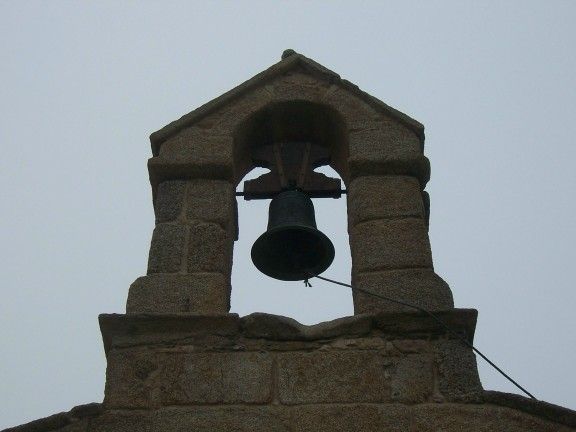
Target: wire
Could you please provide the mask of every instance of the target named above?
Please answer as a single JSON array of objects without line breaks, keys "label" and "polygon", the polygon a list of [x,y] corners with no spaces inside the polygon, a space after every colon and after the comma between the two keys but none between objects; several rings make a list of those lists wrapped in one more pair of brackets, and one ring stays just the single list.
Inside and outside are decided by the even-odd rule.
[{"label": "wire", "polygon": [[445,329],[448,333],[461,341],[487,362],[491,366],[509,381],[524,393],[536,401],[536,398],[507,374],[464,337],[453,330],[433,313],[423,308],[413,304],[388,297],[383,295],[377,294],[368,290],[353,287],[352,285],[316,275],[315,277],[319,279],[352,289],[352,290],[364,293],[368,295],[394,303],[409,307],[424,313],[431,317]]}]

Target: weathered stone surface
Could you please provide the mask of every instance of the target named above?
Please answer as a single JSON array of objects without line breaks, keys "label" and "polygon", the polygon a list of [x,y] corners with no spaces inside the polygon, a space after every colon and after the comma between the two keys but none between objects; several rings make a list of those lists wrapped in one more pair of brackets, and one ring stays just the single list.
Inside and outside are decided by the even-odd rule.
[{"label": "weathered stone surface", "polygon": [[391,387],[391,395],[393,401],[408,403],[416,403],[428,401],[433,392],[434,383],[433,370],[434,366],[430,354],[417,354],[403,357],[395,362]]},{"label": "weathered stone surface", "polygon": [[156,372],[159,368],[159,364],[156,354],[151,350],[142,349],[136,350],[130,349],[128,350],[114,350],[107,355],[107,360],[106,381],[104,403],[105,407],[109,409],[118,408],[147,408],[153,406],[153,398],[149,384],[150,375]]},{"label": "weathered stone surface", "polygon": [[6,429],[5,432],[46,432],[50,431],[69,432],[163,432],[213,431],[266,432],[271,431],[326,432],[330,431],[353,432],[405,432],[458,432],[462,431],[481,432],[503,431],[510,432],[567,432],[576,430],[561,422],[536,416],[517,410],[489,404],[474,405],[470,404],[427,404],[411,405],[390,403],[386,404],[323,404],[288,406],[275,405],[261,406],[213,406],[173,407],[151,410],[108,410],[101,415],[60,426],[49,422],[50,418],[40,420],[14,428]]},{"label": "weathered stone surface", "polygon": [[220,225],[213,223],[201,223],[190,226],[188,245],[187,268],[187,273],[210,272],[215,272],[227,275],[231,274],[232,262],[232,254],[234,241],[229,232],[225,231]]},{"label": "weathered stone surface", "polygon": [[85,419],[97,416],[103,413],[104,411],[103,405],[100,403],[89,403],[73,407],[67,414],[72,418],[72,421],[80,420],[81,419]]},{"label": "weathered stone surface", "polygon": [[76,420],[68,418],[67,413],[60,413],[41,419],[36,420],[22,425],[3,429],[2,432],[46,432],[50,431],[59,432],[86,432],[88,429],[88,419],[82,419]]},{"label": "weathered stone surface", "polygon": [[316,102],[323,96],[330,84],[321,81],[309,75],[299,72],[290,72],[280,77],[272,82],[275,100],[280,101],[304,100]]},{"label": "weathered stone surface", "polygon": [[378,112],[375,108],[350,93],[350,91],[342,86],[333,83],[322,96],[321,101],[327,104],[337,111],[346,121],[350,125],[357,124],[358,122],[377,121],[382,118],[382,114]]},{"label": "weathered stone surface", "polygon": [[310,326],[305,326],[304,333],[308,339],[313,339],[336,338],[345,335],[349,337],[354,336],[359,336],[368,334],[373,324],[371,318],[367,316],[352,316],[348,317],[344,317],[329,321],[320,323]]},{"label": "weathered stone surface", "polygon": [[351,229],[350,236],[350,242],[353,266],[353,271],[357,274],[362,272],[415,267],[427,267],[432,268],[432,260],[430,246],[426,228],[423,219],[403,219],[401,220],[379,220],[364,222]]},{"label": "weathered stone surface", "polygon": [[409,403],[425,402],[432,394],[434,385],[432,355],[428,354],[416,354],[394,358],[383,349],[363,349],[362,341],[358,341],[350,347],[341,346],[342,351],[321,351],[306,353],[283,354],[279,356],[279,386],[280,400],[286,404],[323,403],[390,402],[395,401]]},{"label": "weathered stone surface", "polygon": [[[418,353],[433,352],[431,342],[447,335],[446,328],[425,313],[415,312],[380,313],[356,315],[308,326],[299,323],[293,319],[271,314],[255,313],[242,318],[232,313],[197,314],[193,313],[138,313],[126,315],[116,314],[101,314],[99,320],[106,352],[113,348],[120,348],[146,345],[153,346],[160,344],[163,340],[172,345],[206,343],[206,338],[212,336],[221,336],[235,340],[240,337],[244,343],[250,340],[255,350],[260,351],[262,343],[268,349],[273,350],[271,342],[298,341],[319,343],[285,344],[280,351],[297,350],[299,346],[308,351],[323,345],[329,348],[335,347],[345,349],[385,349],[388,354],[395,356]],[[454,309],[447,311],[437,312],[436,316],[455,332],[466,336],[468,340],[473,340],[477,315],[477,311],[472,309]],[[207,345],[202,349],[207,351],[214,347]]]},{"label": "weathered stone surface", "polygon": [[154,209],[155,209],[156,223],[167,222],[174,221],[178,219],[182,212],[185,196],[186,182],[182,180],[169,180],[159,184],[157,191]]},{"label": "weathered stone surface", "polygon": [[547,402],[529,398],[521,395],[496,391],[484,391],[483,396],[484,403],[510,408],[514,410],[519,411],[544,419],[559,423],[576,429],[576,412],[572,410],[553,404]]},{"label": "weathered stone surface", "polygon": [[[377,272],[361,273],[354,277],[354,287],[390,298],[413,304],[430,311],[448,310],[453,308],[453,298],[449,286],[431,269],[406,269]],[[390,312],[413,311],[413,308],[381,299],[359,291],[353,291],[354,309],[356,314],[379,312]]]},{"label": "weathered stone surface", "polygon": [[231,135],[227,134],[221,134],[215,135],[209,130],[194,126],[182,130],[162,144],[159,155],[161,159],[167,162],[178,164],[186,163],[191,164],[199,168],[205,167],[209,170],[212,166],[233,166],[233,139]]},{"label": "weathered stone surface", "polygon": [[35,420],[25,424],[5,429],[1,432],[46,432],[50,431],[69,432],[83,432],[87,431],[89,423],[91,419],[100,415],[104,412],[101,404],[95,403],[88,403],[90,404],[80,405],[73,408],[68,412],[62,412],[43,418]]},{"label": "weathered stone surface", "polygon": [[468,402],[481,401],[483,396],[483,391],[477,369],[476,358],[472,350],[459,340],[439,340],[435,342],[435,351],[438,370],[438,376],[437,378],[439,391],[446,401]]},{"label": "weathered stone surface", "polygon": [[416,339],[400,339],[398,340],[393,340],[389,342],[396,352],[403,354],[429,353],[431,349],[430,346],[430,342],[426,340]]},{"label": "weathered stone surface", "polygon": [[348,338],[346,337],[342,337],[323,344],[319,349],[323,351],[334,350],[365,350],[378,351],[380,355],[393,356],[398,354],[394,349],[391,343],[382,337],[376,336],[357,338],[352,337]]},{"label": "weathered stone surface", "polygon": [[354,179],[348,187],[348,221],[350,228],[361,222],[379,219],[410,217],[424,218],[424,209],[419,181],[414,177],[402,176],[367,176]]},{"label": "weathered stone surface", "polygon": [[[248,94],[241,98],[237,98],[230,101],[231,103],[216,110],[198,122],[197,126],[211,131],[217,134],[232,136],[237,132],[241,125],[259,111],[266,108],[267,105],[274,101],[274,92],[272,83],[254,89]],[[242,153],[245,148],[234,148]],[[234,145],[238,143],[235,140]]]},{"label": "weathered stone surface", "polygon": [[409,157],[423,153],[420,139],[412,130],[392,119],[386,117],[382,117],[375,121],[367,119],[363,119],[353,122],[349,126],[349,138],[350,158],[356,159],[379,160],[383,158],[389,159]]},{"label": "weathered stone surface", "polygon": [[426,167],[422,163],[421,141],[415,133],[404,126],[390,119],[382,118],[377,121],[361,120],[349,125],[349,163],[352,176],[380,174],[380,175],[395,174],[413,175],[422,180],[422,185],[426,184],[427,178]]},{"label": "weathered stone surface", "polygon": [[[425,339],[432,338],[435,340],[449,334],[445,326],[451,329],[451,331],[465,336],[468,340],[472,341],[474,337],[475,329],[477,318],[477,311],[473,309],[457,309],[449,311],[439,311],[435,313],[436,320],[426,313],[417,311],[411,312],[402,312],[370,314],[373,318],[373,325],[386,335],[394,337],[394,341],[408,339]],[[437,319],[441,320],[444,325],[440,324]]]},{"label": "weathered stone surface", "polygon": [[[560,407],[552,407],[552,411],[565,411],[567,415],[561,421],[549,416],[543,417],[507,407],[487,403],[481,404],[426,403],[417,405],[392,403],[382,404],[319,404],[290,406],[274,405],[256,406],[252,405],[220,406],[182,406],[147,410],[129,409],[108,409],[102,413],[82,418],[69,417],[71,413],[63,413],[13,428],[6,429],[5,432],[158,432],[218,431],[261,432],[275,431],[322,432],[328,431],[357,432],[409,431],[414,432],[458,432],[462,431],[481,432],[503,431],[510,432],[565,432],[574,431],[573,422],[576,418],[574,412]],[[542,402],[534,401],[535,406],[546,405]]]},{"label": "weathered stone surface", "polygon": [[148,262],[148,274],[159,273],[176,273],[182,271],[184,248],[188,229],[185,225],[162,223],[155,227],[152,238]]},{"label": "weathered stone surface", "polygon": [[[104,349],[106,354],[112,350],[119,349],[142,347],[156,348],[167,345],[176,346],[183,345],[202,346],[203,351],[218,350],[218,341],[233,339],[240,331],[239,319],[238,315],[233,313],[221,314],[200,314],[186,313],[164,314],[149,314],[145,313],[128,315],[114,314],[99,314],[99,322],[104,344]],[[230,343],[226,343],[226,348],[230,348]]]},{"label": "weathered stone surface", "polygon": [[[205,128],[221,130],[219,125],[214,123],[203,124],[205,119],[230,107],[237,107],[254,98],[267,103],[274,100],[272,92],[267,98],[259,93],[267,90],[268,84],[288,73],[299,72],[311,77],[315,77],[319,83],[333,84],[342,89],[342,99],[358,100],[367,106],[374,108],[381,118],[400,124],[411,130],[423,140],[423,127],[420,123],[362,91],[355,85],[341,78],[337,74],[308,58],[297,53],[292,55],[230,91],[215,99],[151,135],[153,154],[157,154],[166,141],[186,128],[201,125]],[[353,113],[362,106],[350,106],[349,111]],[[338,104],[327,101],[335,106]],[[359,118],[365,119],[366,115]]]},{"label": "weathered stone surface", "polygon": [[504,408],[487,405],[441,404],[427,404],[414,406],[415,418],[414,431],[425,432],[457,432],[461,431],[484,432],[504,431],[509,432],[525,432],[529,431],[548,432],[566,432],[575,430],[556,423],[538,418],[524,413]]},{"label": "weathered stone surface", "polygon": [[303,325],[294,319],[288,317],[273,315],[262,313],[254,313],[241,318],[241,323],[243,332],[247,337],[254,338],[259,338],[283,340],[301,340],[305,339]]},{"label": "weathered stone surface", "polygon": [[229,232],[234,233],[236,229],[235,224],[235,212],[234,208],[235,204],[234,188],[232,184],[228,182],[219,180],[191,180],[188,185],[186,202],[186,217],[189,222],[212,222],[218,224],[223,228]]},{"label": "weathered stone surface", "polygon": [[422,188],[424,188],[430,178],[430,161],[423,155],[415,155],[411,157],[393,158],[387,158],[383,157],[377,160],[358,157],[354,159],[350,158],[347,159],[347,168],[346,170],[349,175],[349,180],[359,177],[368,176],[377,176],[392,175],[411,176],[417,178]]},{"label": "weathered stone surface", "polygon": [[127,304],[127,313],[131,314],[140,313],[178,313],[183,312],[206,313],[225,313],[229,311],[230,287],[228,280],[224,275],[217,273],[197,273],[195,274],[154,274],[139,278],[130,286]]},{"label": "weathered stone surface", "polygon": [[105,394],[105,406],[112,408],[139,408],[159,406],[201,404],[264,403],[270,401],[272,380],[272,360],[269,354],[253,352],[203,353],[189,353],[185,351],[153,351],[144,349],[114,350],[108,357],[107,382]]},{"label": "weathered stone surface", "polygon": [[309,326],[300,323],[292,318],[281,316],[262,313],[254,313],[241,318],[242,331],[245,336],[251,338],[261,338],[277,340],[318,340],[341,336],[364,335],[370,332],[372,325],[370,317],[364,316],[357,316],[345,317]]},{"label": "weathered stone surface", "polygon": [[348,405],[330,404],[326,405],[310,405],[293,407],[293,430],[300,432],[332,432],[336,431],[345,432],[409,432],[413,421],[413,415],[411,407],[404,405],[394,404],[378,405],[374,404]]},{"label": "weathered stone surface", "polygon": [[153,431],[152,424],[153,419],[156,418],[156,413],[147,411],[137,410],[122,411],[116,410],[111,410],[100,416],[91,420],[89,427],[88,432],[149,432]]},{"label": "weathered stone surface", "polygon": [[355,351],[351,350],[339,352],[332,351],[322,352],[301,352],[281,354],[278,356],[279,392],[280,402],[287,404],[359,402],[385,402],[391,400],[390,388],[394,363],[377,352],[371,351]]},{"label": "weathered stone surface", "polygon": [[173,408],[161,410],[154,418],[152,424],[152,431],[157,432],[189,432],[194,431],[205,432],[286,432],[291,431],[289,424],[289,410],[285,408],[269,406],[264,407],[248,406],[241,407],[205,407],[183,408]]},{"label": "weathered stone surface", "polygon": [[209,164],[201,165],[190,162],[174,162],[168,161],[158,156],[159,157],[153,157],[148,160],[148,168],[150,181],[154,198],[156,196],[158,185],[163,182],[175,179],[193,179],[197,178],[218,179],[228,181],[234,181],[234,167],[227,164]]},{"label": "weathered stone surface", "polygon": [[162,353],[160,370],[149,385],[158,396],[158,400],[161,405],[204,404],[265,403],[271,399],[272,374],[272,357],[266,353],[250,352],[204,353],[193,354],[182,352]]},{"label": "weathered stone surface", "polygon": [[[64,432],[85,432],[89,430],[88,428],[89,424],[89,420],[85,419],[83,420],[76,421],[64,427],[53,430],[53,431]],[[46,429],[43,430],[46,431]]]}]

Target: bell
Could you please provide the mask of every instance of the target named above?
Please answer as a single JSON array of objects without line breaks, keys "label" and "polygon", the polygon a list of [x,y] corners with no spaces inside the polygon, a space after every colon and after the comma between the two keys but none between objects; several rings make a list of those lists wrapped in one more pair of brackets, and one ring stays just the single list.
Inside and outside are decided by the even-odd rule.
[{"label": "bell", "polygon": [[272,199],[269,209],[269,218],[267,231],[256,240],[251,251],[252,262],[263,273],[275,279],[290,281],[304,280],[317,275],[326,270],[333,261],[335,253],[333,244],[328,237],[316,228],[315,215],[312,201],[305,193],[295,190],[291,190],[280,193]]}]

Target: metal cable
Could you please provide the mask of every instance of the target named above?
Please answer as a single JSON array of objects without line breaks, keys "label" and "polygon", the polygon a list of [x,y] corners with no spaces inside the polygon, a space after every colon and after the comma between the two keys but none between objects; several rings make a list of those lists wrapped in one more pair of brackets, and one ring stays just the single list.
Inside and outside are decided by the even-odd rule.
[{"label": "metal cable", "polygon": [[520,390],[531,398],[536,400],[536,398],[501,369],[470,342],[453,330],[433,313],[423,308],[416,305],[395,299],[360,288],[356,288],[349,284],[344,283],[320,276],[316,275],[315,277],[319,279],[349,288],[355,291],[361,292],[374,297],[415,309],[426,314],[432,318],[438,323],[451,335],[455,337],[473,350],[477,354],[481,357],[491,366]]}]

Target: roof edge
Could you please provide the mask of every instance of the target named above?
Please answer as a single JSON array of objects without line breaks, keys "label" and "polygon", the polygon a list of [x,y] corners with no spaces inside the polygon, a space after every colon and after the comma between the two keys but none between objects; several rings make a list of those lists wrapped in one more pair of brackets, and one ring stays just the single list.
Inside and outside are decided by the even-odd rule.
[{"label": "roof edge", "polygon": [[163,142],[174,136],[183,129],[192,125],[197,121],[216,110],[223,105],[230,102],[244,94],[258,85],[286,72],[299,67],[308,72],[332,83],[336,83],[356,95],[375,108],[393,117],[415,132],[419,139],[424,143],[424,126],[416,120],[390,106],[373,96],[361,90],[358,86],[347,80],[343,79],[336,73],[313,60],[291,50],[286,50],[280,61],[237,86],[186,114],[150,135],[153,156],[157,156]]},{"label": "roof edge", "polygon": [[[483,402],[516,410],[563,425],[570,427],[576,427],[576,411],[543,401],[530,399],[520,395],[496,391],[484,391],[483,398]],[[74,423],[83,419],[98,416],[104,412],[103,404],[98,403],[91,403],[74,407],[68,412],[59,413],[21,425],[5,429],[1,432],[48,432],[56,430]]]},{"label": "roof edge", "polygon": [[576,428],[576,411],[547,402],[533,399],[516,394],[494,391],[484,391],[484,402],[517,410],[567,426]]},{"label": "roof edge", "polygon": [[47,432],[57,430],[81,420],[84,419],[100,415],[103,411],[103,406],[99,403],[90,403],[88,404],[80,405],[73,408],[67,412],[63,412],[51,415],[47,417],[35,420],[25,424],[5,429],[1,432]]}]

